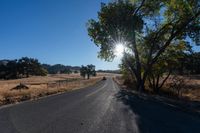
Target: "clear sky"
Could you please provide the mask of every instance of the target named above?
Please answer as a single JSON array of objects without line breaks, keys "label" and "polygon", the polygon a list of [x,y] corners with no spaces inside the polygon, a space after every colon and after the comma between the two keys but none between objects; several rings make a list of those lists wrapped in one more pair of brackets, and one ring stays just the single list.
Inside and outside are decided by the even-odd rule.
[{"label": "clear sky", "polygon": [[97,53],[99,50],[91,41],[87,34],[86,23],[88,19],[97,17],[97,12],[100,8],[100,2],[107,2],[110,0],[0,0],[0,59],[17,59],[26,56],[36,58],[42,63],[53,64],[78,65],[78,66],[83,65],[92,64],[96,65],[97,69],[118,69],[118,65],[121,61],[118,59],[111,63],[105,62],[97,58]]},{"label": "clear sky", "polygon": [[[92,42],[87,34],[86,24],[89,19],[97,17],[97,12],[100,8],[100,3],[103,2],[107,3],[110,0],[0,0],[0,59],[17,59],[26,56],[39,59],[41,63],[53,64],[76,65],[80,66],[81,65],[93,64],[96,65],[97,69],[118,69],[118,65],[120,62],[119,58],[111,62],[105,62],[97,58],[97,53],[99,50]],[[200,47],[196,47],[193,49],[200,51]]]}]

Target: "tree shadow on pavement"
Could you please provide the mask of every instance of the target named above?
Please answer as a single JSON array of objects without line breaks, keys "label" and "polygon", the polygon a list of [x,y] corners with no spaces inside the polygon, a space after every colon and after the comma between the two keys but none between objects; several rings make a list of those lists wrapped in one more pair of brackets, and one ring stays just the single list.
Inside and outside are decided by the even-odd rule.
[{"label": "tree shadow on pavement", "polygon": [[115,95],[118,101],[118,102],[122,102],[124,104],[136,115],[138,119],[137,120],[138,126],[141,133],[200,133],[200,117],[196,114],[186,112],[180,109],[178,105],[167,102],[165,100],[159,99],[161,100],[157,100],[154,98],[150,97],[146,95],[138,95],[122,89]]}]

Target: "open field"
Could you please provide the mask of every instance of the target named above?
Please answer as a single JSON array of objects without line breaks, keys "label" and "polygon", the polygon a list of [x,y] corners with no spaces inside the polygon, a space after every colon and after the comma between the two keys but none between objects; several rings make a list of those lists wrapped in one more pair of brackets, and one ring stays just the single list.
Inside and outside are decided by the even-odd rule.
[{"label": "open field", "polygon": [[[91,77],[91,79],[90,80],[86,80],[82,78],[79,74],[69,74],[71,75],[63,74],[58,74],[50,75],[43,77],[39,76],[35,76],[27,78],[22,79],[10,80],[1,80],[0,83],[0,105],[10,103],[14,103],[30,99],[36,99],[43,96],[62,92],[81,88],[86,87],[92,85],[101,80],[103,76],[112,76],[111,74],[99,73],[98,73],[96,77]],[[25,85],[29,89],[24,88],[20,89],[16,89],[16,87],[20,85],[21,84]]]}]

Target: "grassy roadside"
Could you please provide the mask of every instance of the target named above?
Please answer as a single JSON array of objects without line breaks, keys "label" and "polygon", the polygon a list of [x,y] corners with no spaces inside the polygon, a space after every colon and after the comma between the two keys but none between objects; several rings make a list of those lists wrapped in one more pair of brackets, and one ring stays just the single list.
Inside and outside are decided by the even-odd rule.
[{"label": "grassy roadside", "polygon": [[63,82],[59,83],[59,85],[60,86],[51,84],[51,86],[49,86],[46,84],[44,84],[34,85],[34,87],[32,87],[33,85],[26,85],[30,88],[28,89],[17,90],[5,89],[0,89],[0,106],[3,105],[15,103],[18,103],[22,101],[31,100],[35,100],[41,97],[42,97],[50,95],[57,94],[65,92],[83,88],[94,85],[102,79],[101,77],[94,77],[88,80],[82,79],[80,78],[76,80],[72,80],[67,82]]},{"label": "grassy roadside", "polygon": [[176,108],[181,110],[184,111],[197,114],[200,118],[200,102],[198,101],[187,100],[183,99],[171,98],[160,95],[159,95],[148,93],[139,94],[138,92],[131,89],[124,85],[124,81],[123,79],[119,77],[116,77],[112,79],[122,88],[122,89],[127,91],[128,92],[132,94],[141,97],[139,98],[147,99],[155,101],[171,106],[176,107]]}]

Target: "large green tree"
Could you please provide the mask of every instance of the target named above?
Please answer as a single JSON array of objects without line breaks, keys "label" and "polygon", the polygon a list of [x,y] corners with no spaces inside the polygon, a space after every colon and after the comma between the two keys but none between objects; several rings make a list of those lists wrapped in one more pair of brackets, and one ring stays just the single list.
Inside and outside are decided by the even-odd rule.
[{"label": "large green tree", "polygon": [[43,68],[42,67],[38,60],[33,58],[23,57],[21,59],[20,58],[18,62],[19,68],[19,73],[23,74],[21,75],[26,75],[26,77],[29,77],[31,75],[38,75],[45,76],[47,73],[47,71]]},{"label": "large green tree", "polygon": [[47,70],[44,69],[37,59],[30,58],[26,57],[22,57],[21,59],[17,60],[7,60],[6,63],[0,64],[0,79],[14,79],[18,78],[29,77],[31,75],[42,76],[46,76],[47,74]]},{"label": "large green tree", "polygon": [[153,66],[157,63],[159,59],[169,46],[173,44],[178,42],[182,42],[186,43],[187,39],[189,38],[195,42],[198,42],[199,38],[200,26],[200,0],[131,0],[116,0],[118,1],[111,2],[107,4],[101,4],[101,9],[98,13],[98,20],[91,19],[88,23],[88,33],[89,35],[97,46],[100,47],[99,57],[100,57],[106,60],[111,60],[115,57],[114,53],[114,49],[116,44],[120,43],[124,44],[126,48],[125,55],[130,55],[134,58],[125,58],[125,62],[132,75],[136,78],[138,90],[143,91],[145,87],[144,85],[147,78],[152,71]]}]

